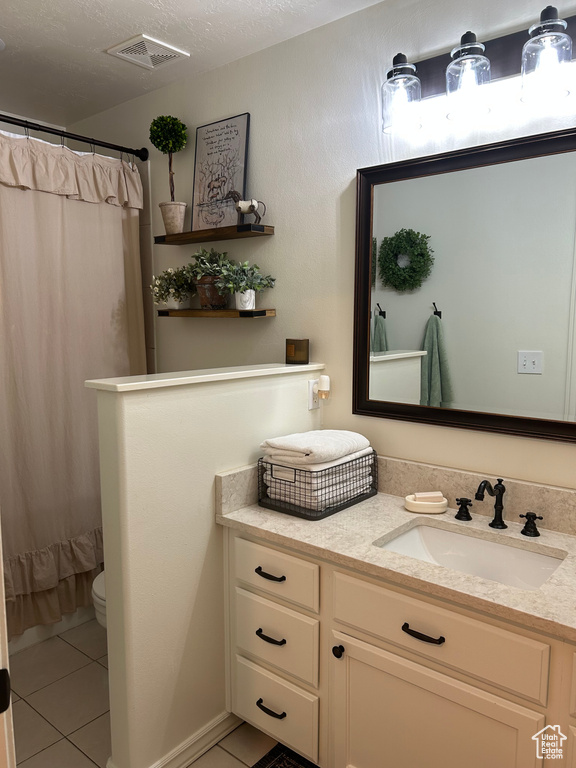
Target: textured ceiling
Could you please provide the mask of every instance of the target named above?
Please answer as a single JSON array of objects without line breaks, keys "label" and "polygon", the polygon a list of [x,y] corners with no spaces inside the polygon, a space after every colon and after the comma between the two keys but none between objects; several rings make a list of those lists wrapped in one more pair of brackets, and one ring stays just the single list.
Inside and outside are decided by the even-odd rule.
[{"label": "textured ceiling", "polygon": [[[375,0],[14,0],[3,4],[0,19],[0,37],[6,42],[6,50],[0,54],[0,110],[64,126],[187,76],[191,76],[235,60],[379,2]],[[154,71],[148,71],[106,54],[107,49],[140,33],[144,33],[189,52],[190,59],[169,64]]]}]

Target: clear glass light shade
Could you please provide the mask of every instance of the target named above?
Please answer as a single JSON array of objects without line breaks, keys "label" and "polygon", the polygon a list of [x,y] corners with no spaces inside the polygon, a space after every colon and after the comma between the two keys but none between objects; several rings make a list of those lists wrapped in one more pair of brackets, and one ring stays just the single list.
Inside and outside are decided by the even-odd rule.
[{"label": "clear glass light shade", "polygon": [[[446,89],[448,100],[448,112],[447,117],[450,119],[478,117],[489,112],[486,89],[482,88],[490,82],[490,62],[487,57],[479,53],[473,53],[467,54],[463,46],[452,50],[452,56],[457,56],[448,66],[446,72]],[[479,48],[480,43],[474,47]]]},{"label": "clear glass light shade", "polygon": [[570,64],[572,57],[572,39],[560,29],[567,27],[565,21],[557,19],[553,22],[555,28],[549,31],[545,31],[545,25],[539,24],[531,28],[530,32],[544,30],[527,41],[523,48],[522,59],[522,101],[527,102],[537,101],[542,102],[555,100],[567,96],[572,89],[571,79],[573,70]]},{"label": "clear glass light shade", "polygon": [[[400,73],[389,77],[382,87],[382,130],[386,133],[407,133],[419,129],[421,125],[420,105],[421,93],[421,82],[414,74]],[[414,65],[404,65],[404,69],[409,67],[415,70]]]}]

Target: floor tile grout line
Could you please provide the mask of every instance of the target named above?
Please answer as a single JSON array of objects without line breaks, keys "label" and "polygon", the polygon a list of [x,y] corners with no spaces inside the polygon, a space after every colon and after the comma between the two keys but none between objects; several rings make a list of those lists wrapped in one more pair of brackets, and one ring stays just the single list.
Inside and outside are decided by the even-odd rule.
[{"label": "floor tile grout line", "polygon": [[61,737],[68,739],[70,735],[80,730],[100,717],[104,716],[105,714],[109,713],[110,709],[109,708],[104,712],[68,734],[63,733],[61,730],[54,725],[39,711],[29,702],[24,698],[20,700],[23,701],[43,720],[50,726],[63,736]]},{"label": "floor tile grout line", "polygon": [[248,768],[251,768],[251,765],[248,764],[243,760],[236,754],[226,747],[224,746],[222,742],[218,742],[215,746],[219,747],[225,751],[241,763]]},{"label": "floor tile grout line", "polygon": [[79,751],[84,755],[98,768],[99,768],[98,764],[94,762],[90,756],[78,745],[71,741],[69,737],[65,737],[68,742]]},{"label": "floor tile grout line", "polygon": [[49,721],[31,704],[24,699],[22,699],[41,719],[60,734],[61,734],[62,738],[67,738],[65,734]]},{"label": "floor tile grout line", "polygon": [[21,761],[16,763],[16,767],[21,765],[31,758],[36,756],[47,749],[63,740],[67,740],[65,736],[61,736],[63,737],[59,739],[51,744],[47,747],[44,747],[37,751],[27,757],[25,761]]},{"label": "floor tile grout line", "polygon": [[84,669],[91,664],[97,664],[98,662],[91,659],[84,654],[89,660],[89,662],[67,674],[30,693],[26,696],[22,696],[18,694],[22,700],[27,700],[28,697],[32,696],[41,691],[56,683],[57,683],[82,669]]},{"label": "floor tile grout line", "polygon": [[65,738],[70,739],[70,737],[76,733],[107,714],[109,714],[110,710],[108,709],[100,715],[94,718],[66,736]]},{"label": "floor tile grout line", "polygon": [[[90,658],[94,661],[96,661],[99,659],[92,659],[92,657],[84,651],[83,651],[77,646],[70,642],[60,635],[55,636],[60,639],[68,645],[89,658]],[[108,654],[103,654],[102,658]]]}]

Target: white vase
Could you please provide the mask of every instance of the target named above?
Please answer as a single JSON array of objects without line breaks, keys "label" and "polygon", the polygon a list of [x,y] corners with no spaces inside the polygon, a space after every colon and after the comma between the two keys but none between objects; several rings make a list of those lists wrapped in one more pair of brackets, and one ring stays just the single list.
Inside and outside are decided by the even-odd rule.
[{"label": "white vase", "polygon": [[255,290],[247,290],[244,292],[235,294],[235,305],[236,309],[241,310],[255,310]]},{"label": "white vase", "polygon": [[166,235],[174,234],[183,232],[185,212],[187,204],[182,202],[163,202],[158,204],[162,214]]},{"label": "white vase", "polygon": [[162,306],[169,310],[175,310],[186,309],[190,308],[190,296],[188,298],[182,301],[178,301],[173,298],[168,299]]}]

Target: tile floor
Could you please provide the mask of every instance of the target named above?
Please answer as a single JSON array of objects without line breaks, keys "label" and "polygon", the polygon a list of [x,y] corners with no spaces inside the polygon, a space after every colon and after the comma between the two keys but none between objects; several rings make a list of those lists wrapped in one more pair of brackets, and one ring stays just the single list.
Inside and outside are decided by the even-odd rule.
[{"label": "tile floor", "polygon": [[[110,734],[106,634],[104,629],[93,620],[13,655],[10,659],[12,691],[12,703],[18,768],[104,768],[110,753]],[[193,763],[193,768],[245,768],[252,766],[275,745],[275,741],[245,722]]]},{"label": "tile floor", "polygon": [[13,713],[18,768],[104,768],[110,752],[110,735],[106,631],[94,620],[15,654],[10,658]]}]

